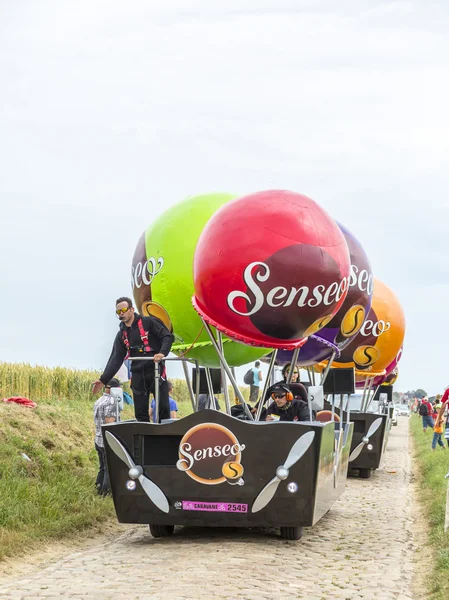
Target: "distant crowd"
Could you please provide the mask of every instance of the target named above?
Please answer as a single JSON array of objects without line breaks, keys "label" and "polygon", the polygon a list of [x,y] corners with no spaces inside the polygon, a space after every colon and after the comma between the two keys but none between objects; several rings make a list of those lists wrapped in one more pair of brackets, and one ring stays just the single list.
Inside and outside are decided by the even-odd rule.
[{"label": "distant crowd", "polygon": [[438,445],[445,450],[444,437],[449,448],[449,386],[445,391],[443,395],[437,394],[434,400],[430,401],[427,396],[415,401],[414,411],[420,415],[422,419],[423,432],[426,433],[428,428],[433,429],[432,448],[434,451]]}]

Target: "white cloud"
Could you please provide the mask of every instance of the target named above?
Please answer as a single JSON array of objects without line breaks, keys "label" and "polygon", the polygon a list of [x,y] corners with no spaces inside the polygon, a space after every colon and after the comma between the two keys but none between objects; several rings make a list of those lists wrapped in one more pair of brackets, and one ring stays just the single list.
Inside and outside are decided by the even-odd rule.
[{"label": "white cloud", "polygon": [[[34,5],[20,1],[3,5],[0,23],[0,131],[2,220],[0,276],[12,305],[1,317],[0,359],[101,367],[107,355],[116,321],[107,312],[117,295],[129,291],[129,263],[141,231],[168,206],[188,195],[213,190],[245,192],[277,186],[306,193],[357,234],[368,252],[377,274],[397,292],[406,310],[408,330],[400,387],[430,386],[432,392],[446,384],[444,338],[448,329],[444,321],[445,297],[437,286],[447,278],[446,225],[448,217],[449,118],[448,114],[449,12],[446,3],[337,1],[258,0],[220,3],[180,0],[124,3],[95,0],[76,3],[44,1]],[[46,327],[41,295],[51,294],[58,328],[66,318],[71,325],[63,340]],[[34,324],[25,348],[23,314],[29,315]]]}]

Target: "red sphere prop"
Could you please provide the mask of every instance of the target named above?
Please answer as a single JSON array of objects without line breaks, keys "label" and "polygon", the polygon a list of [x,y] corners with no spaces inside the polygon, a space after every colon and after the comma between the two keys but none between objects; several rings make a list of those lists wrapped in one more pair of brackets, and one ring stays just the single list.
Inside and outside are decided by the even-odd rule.
[{"label": "red sphere prop", "polygon": [[337,224],[317,203],[305,196],[287,191],[264,191],[245,196],[228,203],[217,211],[204,228],[197,245],[194,258],[194,306],[203,318],[230,337],[248,344],[273,348],[293,349],[304,344],[306,338],[326,325],[338,311],[347,296],[350,261],[347,243]]}]

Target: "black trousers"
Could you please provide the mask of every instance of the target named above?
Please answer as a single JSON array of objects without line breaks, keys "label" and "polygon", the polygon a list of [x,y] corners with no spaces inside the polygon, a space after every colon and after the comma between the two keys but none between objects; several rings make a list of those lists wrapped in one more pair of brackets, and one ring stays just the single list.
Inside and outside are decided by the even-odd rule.
[{"label": "black trousers", "polygon": [[105,455],[105,449],[95,444],[95,448],[98,454],[99,462],[99,471],[97,475],[96,482],[96,486],[99,494],[104,495],[108,493],[110,489],[109,477],[107,467]]},{"label": "black trousers", "polygon": [[259,394],[259,386],[256,386],[252,384],[250,386],[250,395],[249,402],[253,403],[257,402]]},{"label": "black trousers", "polygon": [[[132,386],[135,414],[136,421],[149,422],[149,396],[151,392],[154,396],[155,390],[154,366],[151,363],[151,369],[146,368],[143,372],[132,373]],[[159,423],[163,419],[170,419],[170,412],[168,384],[165,379],[160,378],[159,395]]]}]

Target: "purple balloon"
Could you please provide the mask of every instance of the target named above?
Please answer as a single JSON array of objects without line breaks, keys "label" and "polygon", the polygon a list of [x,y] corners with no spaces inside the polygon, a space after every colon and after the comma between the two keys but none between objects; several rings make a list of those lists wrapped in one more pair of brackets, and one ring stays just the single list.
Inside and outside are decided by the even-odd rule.
[{"label": "purple balloon", "polygon": [[[309,366],[329,359],[335,350],[337,359],[342,351],[357,334],[369,312],[371,305],[374,282],[374,278],[369,260],[360,242],[344,226],[337,222],[346,240],[350,253],[351,267],[348,293],[342,306],[330,323],[315,334],[309,337],[306,343],[300,350],[297,365],[301,367]],[[277,355],[276,363],[281,365],[291,362],[293,352],[280,350]]]}]

